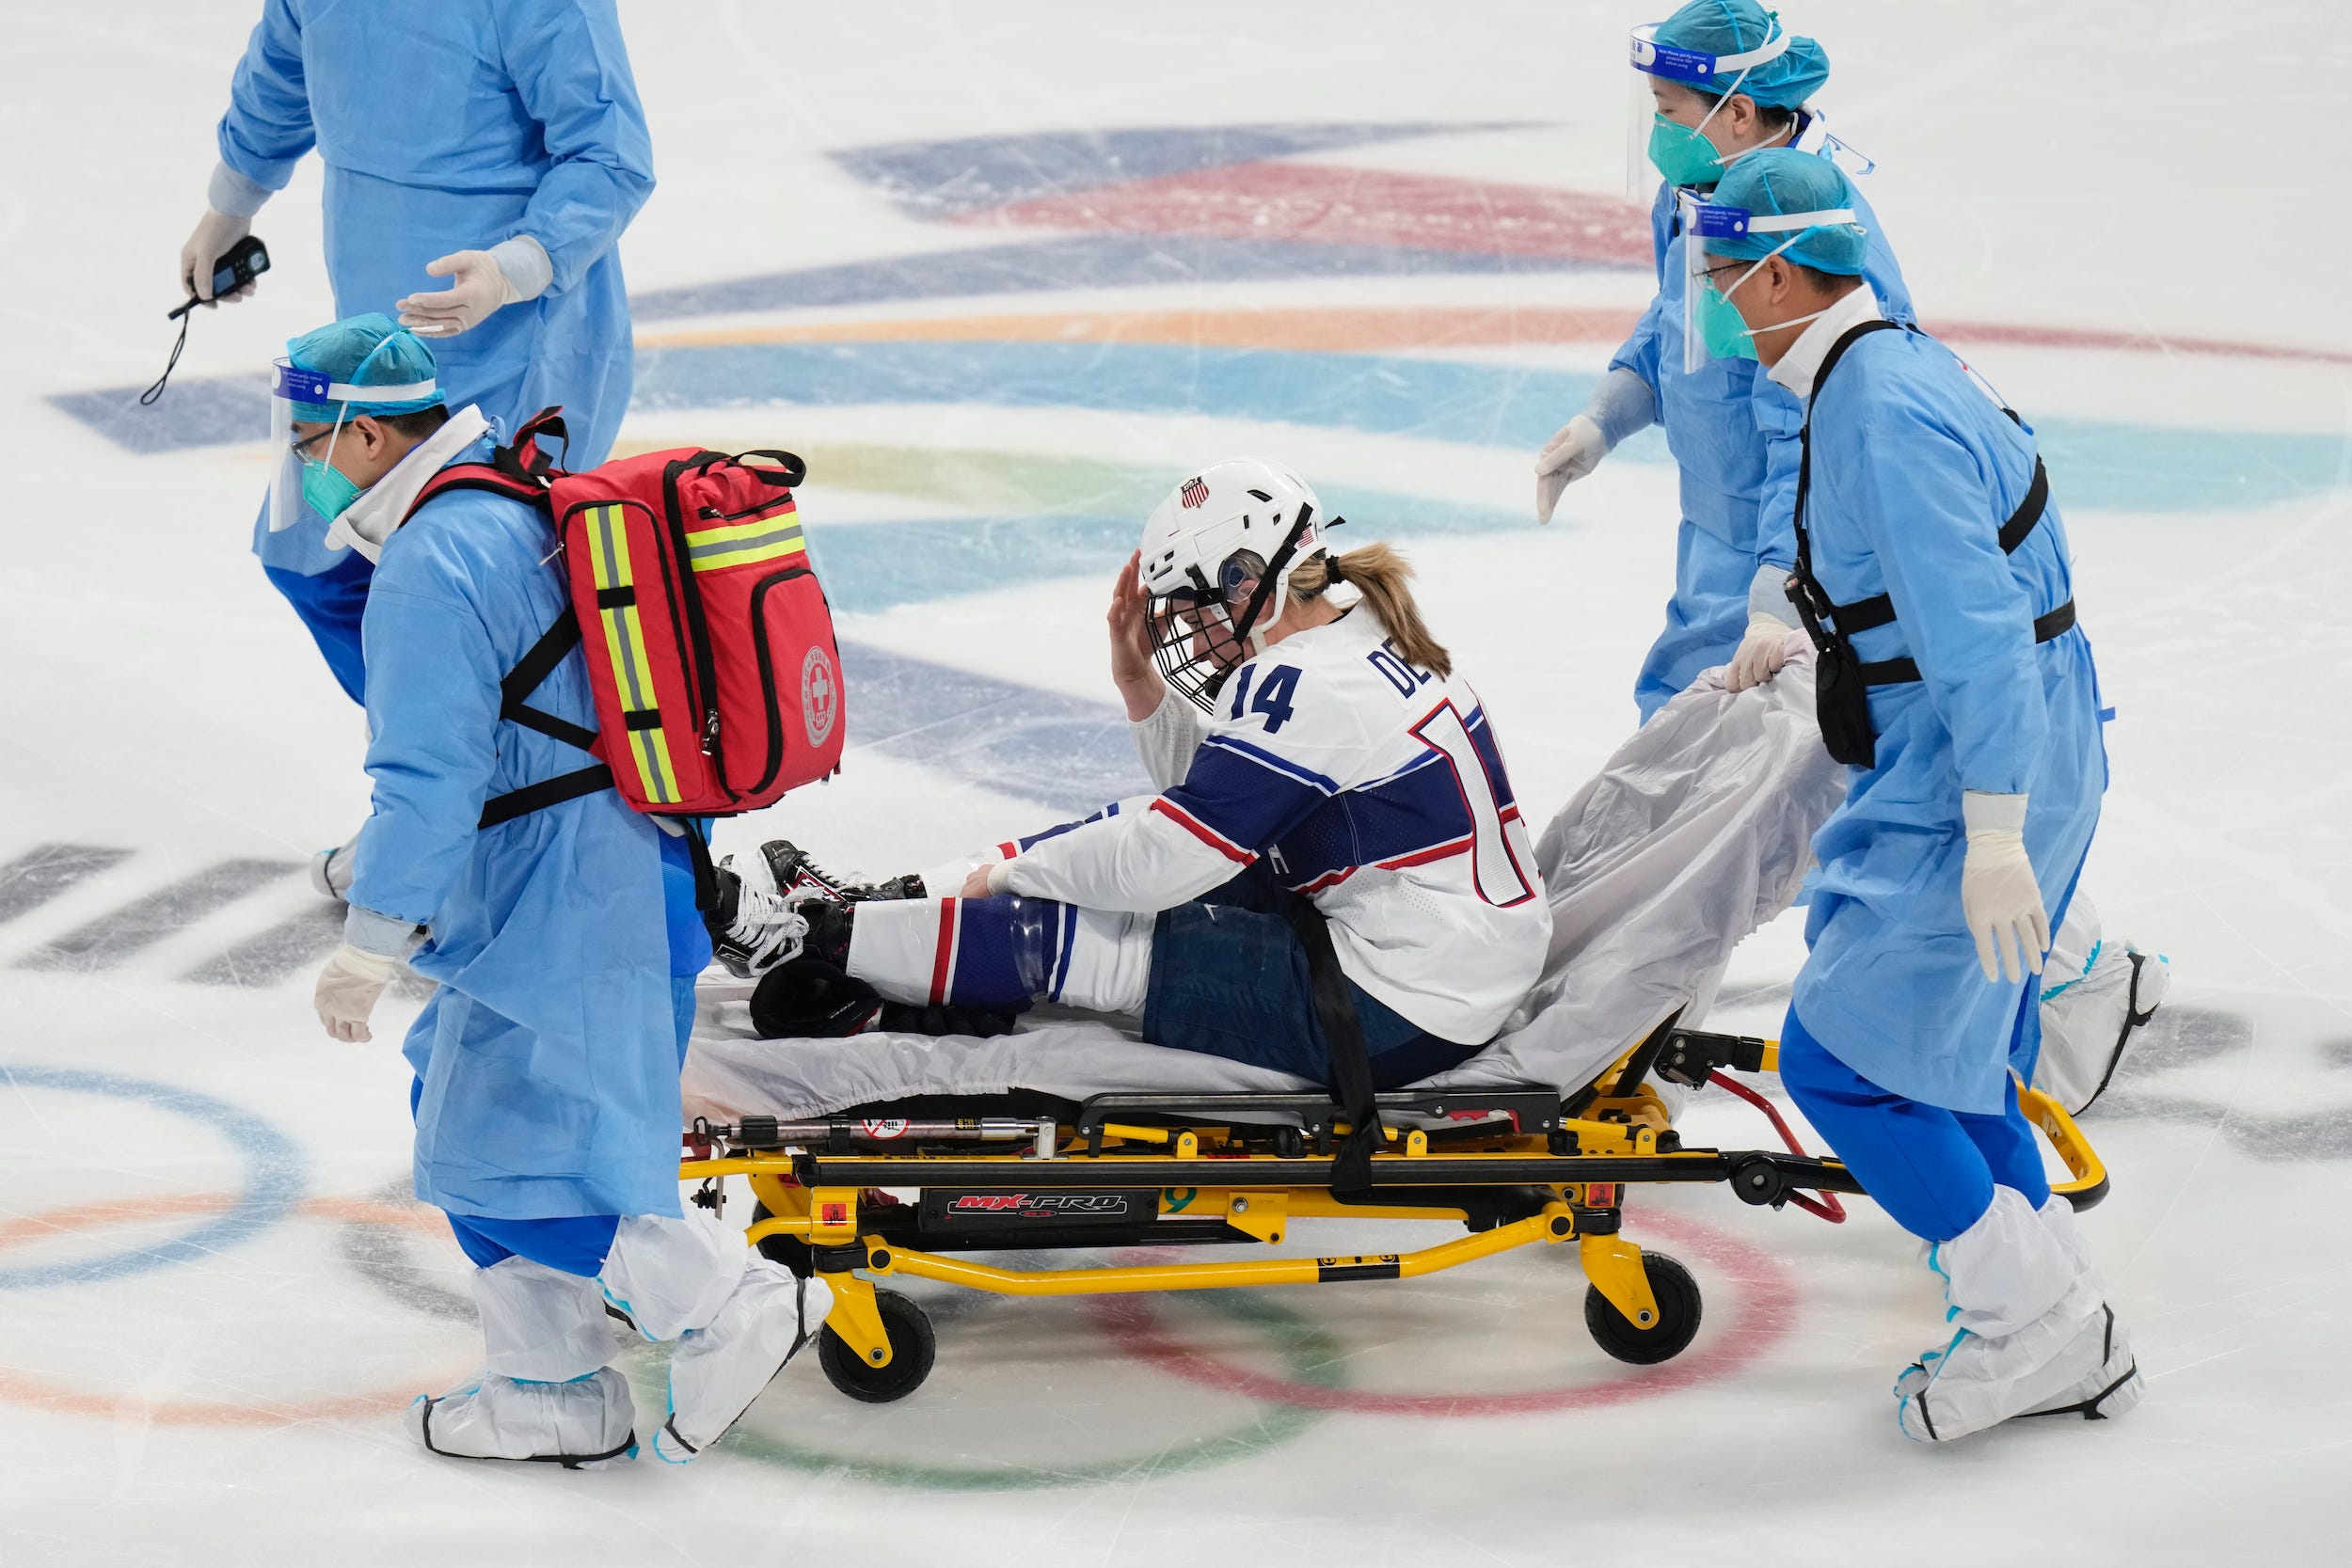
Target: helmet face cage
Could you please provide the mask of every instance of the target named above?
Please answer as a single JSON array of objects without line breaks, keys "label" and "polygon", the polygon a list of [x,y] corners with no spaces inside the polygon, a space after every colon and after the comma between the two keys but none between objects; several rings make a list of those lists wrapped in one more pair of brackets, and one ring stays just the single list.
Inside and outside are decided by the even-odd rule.
[{"label": "helmet face cage", "polygon": [[1204,584],[1154,597],[1148,611],[1148,628],[1157,667],[1168,685],[1204,711],[1211,711],[1229,671],[1249,656],[1246,638],[1225,598]]},{"label": "helmet face cage", "polygon": [[[1304,504],[1270,563],[1249,549],[1237,550],[1219,564],[1217,584],[1211,584],[1197,567],[1187,568],[1188,585],[1153,597],[1146,619],[1156,665],[1168,684],[1208,713],[1232,669],[1255,655],[1249,633],[1263,622],[1279,616],[1278,598],[1299,543],[1310,528],[1313,508]],[[1254,587],[1245,597],[1240,591],[1254,580]]]}]

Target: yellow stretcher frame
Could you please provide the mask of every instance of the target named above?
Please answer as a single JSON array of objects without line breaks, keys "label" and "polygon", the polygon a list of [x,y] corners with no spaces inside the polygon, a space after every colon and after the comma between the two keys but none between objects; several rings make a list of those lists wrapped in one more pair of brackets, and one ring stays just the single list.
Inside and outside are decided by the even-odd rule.
[{"label": "yellow stretcher frame", "polygon": [[[1472,1131],[1440,1149],[1424,1131],[1387,1129],[1386,1147],[1372,1157],[1375,1184],[1409,1187],[1401,1202],[1342,1200],[1328,1184],[1295,1180],[1302,1165],[1327,1170],[1331,1162],[1232,1151],[1248,1132],[1207,1118],[1190,1127],[1102,1123],[1097,1153],[1083,1148],[1073,1128],[1048,1161],[1022,1146],[997,1153],[860,1153],[847,1161],[855,1181],[829,1181],[827,1168],[844,1163],[793,1148],[736,1152],[681,1162],[682,1181],[745,1177],[762,1211],[745,1231],[752,1245],[785,1237],[807,1245],[833,1294],[825,1327],[840,1345],[827,1359],[827,1372],[849,1392],[838,1359],[880,1370],[896,1357],[875,1281],[907,1275],[1020,1298],[1225,1289],[1420,1277],[1529,1245],[1574,1243],[1591,1290],[1586,1317],[1603,1349],[1631,1362],[1664,1360],[1682,1348],[1656,1287],[1661,1263],[1678,1276],[1675,1310],[1686,1291],[1694,1333],[1696,1291],[1679,1267],[1625,1238],[1620,1222],[1623,1188],[1645,1181],[1726,1181],[1743,1201],[1778,1207],[1789,1188],[1861,1193],[1839,1161],[1681,1148],[1649,1083],[1627,1094],[1595,1093],[1545,1132]],[[1534,1212],[1431,1246],[1405,1253],[1011,1270],[907,1245],[867,1227],[877,1188],[1034,1189],[1047,1171],[1060,1186],[1158,1190],[1158,1218],[1221,1219],[1232,1241],[1281,1244],[1293,1221],[1308,1218],[1471,1220],[1471,1207],[1449,1205],[1435,1189],[1541,1189],[1550,1196]],[[2085,1208],[2104,1197],[2109,1181],[2102,1161],[2065,1109],[2048,1096],[2020,1084],[2020,1104],[2071,1173],[2052,1190]],[[1761,1043],[1758,1069],[1776,1071],[1777,1042]],[[1627,1334],[1607,1334],[1597,1303],[1605,1302]],[[1660,1336],[1672,1347],[1653,1355],[1642,1337]],[[1617,1082],[1637,1047],[1600,1080]],[[917,1379],[929,1369],[928,1328]],[[1032,1244],[1008,1233],[1007,1250]]]}]

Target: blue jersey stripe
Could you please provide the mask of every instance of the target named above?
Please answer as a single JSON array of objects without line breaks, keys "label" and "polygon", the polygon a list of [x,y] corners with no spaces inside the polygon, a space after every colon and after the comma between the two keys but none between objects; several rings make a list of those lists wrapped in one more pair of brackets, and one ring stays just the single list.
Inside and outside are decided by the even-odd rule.
[{"label": "blue jersey stripe", "polygon": [[1213,736],[1201,742],[1203,747],[1227,749],[1243,754],[1269,768],[1311,785],[1326,796],[1339,794],[1340,787],[1336,781],[1266,750],[1233,736]]}]

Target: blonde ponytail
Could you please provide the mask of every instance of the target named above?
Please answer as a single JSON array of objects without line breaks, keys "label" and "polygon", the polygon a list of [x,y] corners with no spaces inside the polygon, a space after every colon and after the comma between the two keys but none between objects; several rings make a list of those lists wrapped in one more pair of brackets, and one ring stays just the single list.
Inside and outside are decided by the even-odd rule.
[{"label": "blonde ponytail", "polygon": [[1428,633],[1407,582],[1414,573],[1405,558],[1386,544],[1374,544],[1320,561],[1311,561],[1293,571],[1288,583],[1292,594],[1304,599],[1314,596],[1335,580],[1352,584],[1389,632],[1396,653],[1410,665],[1445,678],[1453,672],[1450,654]]}]

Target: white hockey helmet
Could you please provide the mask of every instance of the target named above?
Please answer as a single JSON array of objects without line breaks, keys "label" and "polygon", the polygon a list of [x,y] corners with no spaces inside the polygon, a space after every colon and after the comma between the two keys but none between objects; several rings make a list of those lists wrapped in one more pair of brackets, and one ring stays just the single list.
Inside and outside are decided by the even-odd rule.
[{"label": "white hockey helmet", "polygon": [[1263,627],[1281,616],[1291,595],[1291,571],[1325,553],[1325,530],[1343,519],[1323,519],[1315,492],[1291,470],[1265,458],[1244,457],[1221,461],[1177,485],[1148,517],[1141,547],[1140,577],[1151,600],[1150,629],[1157,663],[1168,683],[1207,711],[1230,670],[1263,649]]}]

